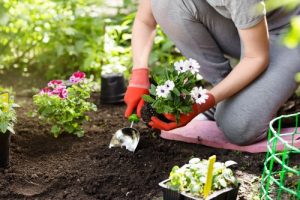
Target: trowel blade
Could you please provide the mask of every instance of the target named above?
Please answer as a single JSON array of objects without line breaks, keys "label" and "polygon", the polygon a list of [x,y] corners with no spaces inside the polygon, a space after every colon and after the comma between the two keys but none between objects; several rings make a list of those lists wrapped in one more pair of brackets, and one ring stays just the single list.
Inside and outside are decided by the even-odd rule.
[{"label": "trowel blade", "polygon": [[140,134],[136,129],[132,128],[124,128],[119,130],[113,135],[113,136],[110,142],[109,147],[109,148],[116,147],[121,147],[125,146],[128,151],[134,152],[136,149],[138,145],[140,138]]}]

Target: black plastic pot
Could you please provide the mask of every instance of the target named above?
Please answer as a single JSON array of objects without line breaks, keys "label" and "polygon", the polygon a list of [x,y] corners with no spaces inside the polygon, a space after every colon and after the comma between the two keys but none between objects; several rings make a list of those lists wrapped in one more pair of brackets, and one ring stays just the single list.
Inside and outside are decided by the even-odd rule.
[{"label": "black plastic pot", "polygon": [[123,74],[110,74],[106,75],[102,75],[101,78],[101,92],[100,99],[101,103],[110,104],[120,103],[124,101],[124,97],[126,89],[125,79],[124,78]]},{"label": "black plastic pot", "polygon": [[[163,200],[202,200],[202,198],[197,198],[184,193],[180,193],[177,191],[172,190],[167,187],[167,183],[169,180],[168,178],[167,180],[161,182],[159,185],[162,189],[163,193]],[[222,190],[214,192],[214,193],[208,196],[205,200],[236,200],[237,198],[239,187],[241,185],[237,185],[239,186],[235,188],[226,188]]]},{"label": "black plastic pot", "polygon": [[6,133],[0,133],[0,168],[5,168],[9,166],[9,165],[10,157],[9,159],[10,149],[11,134],[8,130]]}]

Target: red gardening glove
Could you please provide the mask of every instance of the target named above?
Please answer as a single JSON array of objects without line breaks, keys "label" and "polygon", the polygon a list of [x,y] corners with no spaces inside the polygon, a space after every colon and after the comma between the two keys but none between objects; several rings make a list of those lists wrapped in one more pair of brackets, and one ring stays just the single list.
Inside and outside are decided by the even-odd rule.
[{"label": "red gardening glove", "polygon": [[141,109],[144,104],[142,97],[145,94],[149,94],[149,89],[150,85],[149,78],[149,72],[148,68],[140,68],[136,69],[133,69],[132,72],[131,78],[129,82],[129,85],[125,94],[124,100],[127,105],[127,107],[125,113],[125,117],[127,118],[131,115],[135,108],[136,110],[137,108],[137,114],[140,118],[141,116]]},{"label": "red gardening glove", "polygon": [[208,99],[206,99],[205,103],[200,104],[196,104],[196,102],[193,106],[193,110],[192,112],[185,115],[182,114],[180,117],[178,124],[176,123],[176,119],[174,115],[168,114],[164,114],[164,115],[167,119],[171,121],[170,123],[167,123],[160,120],[156,117],[152,117],[151,119],[151,123],[150,121],[149,124],[152,128],[154,128],[167,131],[170,130],[183,126],[184,126],[188,123],[195,117],[199,114],[202,113],[211,108],[215,105],[215,99],[213,95],[209,93],[205,93],[208,95]]}]

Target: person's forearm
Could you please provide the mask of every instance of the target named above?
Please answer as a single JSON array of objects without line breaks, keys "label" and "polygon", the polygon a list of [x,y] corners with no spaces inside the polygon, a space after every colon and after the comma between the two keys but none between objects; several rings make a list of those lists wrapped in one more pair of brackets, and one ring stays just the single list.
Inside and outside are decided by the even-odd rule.
[{"label": "person's forearm", "polygon": [[214,87],[210,90],[210,92],[215,98],[216,103],[217,103],[235,94],[240,91],[248,85],[254,80],[262,73],[264,72],[268,65],[268,58],[250,58],[244,57],[240,62],[231,72],[227,77]]},{"label": "person's forearm", "polygon": [[235,94],[240,91],[248,85],[258,77],[262,73],[263,73],[269,64],[269,38],[267,21],[265,16],[259,23],[252,27],[247,29],[240,29],[238,30],[242,44],[243,42],[244,49],[244,56],[241,60],[239,64],[235,67],[227,77],[218,84],[210,91],[215,98],[216,102],[217,103]]},{"label": "person's forearm", "polygon": [[138,18],[136,18],[133,28],[132,41],[133,61],[133,67],[134,69],[139,68],[145,68],[148,66],[148,62],[152,47],[156,31],[155,32],[156,27],[156,23],[153,23],[153,21],[149,24],[145,23],[145,22]]}]

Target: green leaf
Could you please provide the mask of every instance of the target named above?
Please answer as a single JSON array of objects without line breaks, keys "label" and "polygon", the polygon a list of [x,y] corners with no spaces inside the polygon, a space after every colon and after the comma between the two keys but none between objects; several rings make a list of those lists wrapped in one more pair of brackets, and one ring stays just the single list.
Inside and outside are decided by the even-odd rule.
[{"label": "green leaf", "polygon": [[192,106],[184,106],[180,107],[180,109],[181,113],[186,114],[191,112],[192,110]]},{"label": "green leaf", "polygon": [[54,125],[53,127],[52,125],[51,132],[54,136],[56,138],[57,138],[61,130],[61,128],[56,125]]},{"label": "green leaf", "polygon": [[9,131],[13,134],[15,134],[15,132],[12,126],[8,126],[7,129]]},{"label": "green leaf", "polygon": [[153,103],[155,100],[149,95],[143,95],[143,99],[147,102],[149,103]]},{"label": "green leaf", "polygon": [[150,90],[149,91],[151,95],[156,96],[156,86],[152,84],[151,85]]},{"label": "green leaf", "polygon": [[295,79],[299,84],[300,80],[300,73],[297,73],[295,77]]},{"label": "green leaf", "polygon": [[182,89],[181,92],[186,95],[190,95],[190,92],[185,89]]},{"label": "green leaf", "polygon": [[227,186],[227,182],[224,180],[226,179],[220,178],[218,183],[224,188],[228,187]]},{"label": "green leaf", "polygon": [[74,134],[78,136],[76,137],[83,137],[84,135],[84,131],[82,130],[78,130],[80,131],[76,131]]},{"label": "green leaf", "polygon": [[176,96],[180,96],[180,93],[178,89],[176,87],[175,89],[174,87],[173,92]]}]

